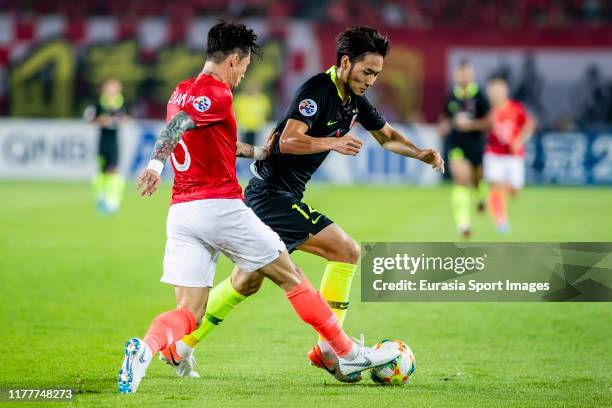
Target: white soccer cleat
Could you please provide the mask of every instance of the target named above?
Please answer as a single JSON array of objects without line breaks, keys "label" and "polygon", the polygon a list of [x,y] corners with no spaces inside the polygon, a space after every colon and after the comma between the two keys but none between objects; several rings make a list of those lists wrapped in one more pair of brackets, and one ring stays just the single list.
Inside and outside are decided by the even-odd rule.
[{"label": "white soccer cleat", "polygon": [[126,342],[124,353],[125,355],[123,362],[119,371],[118,382],[118,389],[119,393],[132,393],[136,392],[140,382],[145,375],[146,370],[152,359],[152,354],[148,346],[141,340],[137,338],[132,338]]},{"label": "white soccer cleat", "polygon": [[341,372],[346,376],[388,363],[396,358],[400,355],[400,350],[397,348],[387,347],[377,348],[363,346],[363,334],[359,342],[355,341],[349,354],[338,359],[338,366]]},{"label": "white soccer cleat", "polygon": [[193,368],[196,364],[195,358],[191,352],[186,357],[182,357],[178,352],[175,343],[160,352],[159,357],[160,360],[171,366],[175,369],[177,376],[182,377],[199,378],[200,376],[198,372]]}]

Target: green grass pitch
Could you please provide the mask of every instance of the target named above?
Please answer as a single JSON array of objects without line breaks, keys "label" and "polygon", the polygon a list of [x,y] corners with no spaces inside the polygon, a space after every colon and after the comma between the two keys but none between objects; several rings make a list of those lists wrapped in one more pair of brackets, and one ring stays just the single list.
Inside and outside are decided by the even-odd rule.
[{"label": "green grass pitch", "polygon": [[[315,334],[294,315],[280,290],[268,281],[256,296],[244,302],[196,351],[201,379],[181,379],[157,360],[153,362],[136,395],[117,395],[115,377],[121,361],[124,341],[131,336],[142,336],[155,314],[173,307],[172,288],[159,282],[165,238],[165,220],[169,197],[168,184],[152,198],[139,198],[130,185],[122,210],[116,217],[97,216],[88,184],[16,182],[0,182],[0,284],[2,288],[0,342],[3,347],[0,368],[0,386],[17,388],[68,387],[78,391],[72,406],[203,407],[254,406],[310,407],[497,406],[587,407],[612,405],[612,304],[594,303],[360,303],[359,278],[353,283],[352,301],[345,327],[352,336],[364,332],[369,343],[388,337],[406,340],[417,355],[416,374],[405,387],[376,387],[368,378],[356,385],[340,384],[319,369],[308,366],[305,354],[315,341]],[[456,241],[451,218],[448,187],[430,188],[314,185],[308,191],[306,201],[331,217],[358,241]],[[509,205],[513,232],[505,241],[612,241],[612,189],[580,188],[532,188]],[[296,253],[293,257],[317,285],[325,262],[311,255]],[[488,217],[476,218],[474,241],[499,241]],[[227,276],[232,265],[223,259],[217,272],[216,283]]]}]

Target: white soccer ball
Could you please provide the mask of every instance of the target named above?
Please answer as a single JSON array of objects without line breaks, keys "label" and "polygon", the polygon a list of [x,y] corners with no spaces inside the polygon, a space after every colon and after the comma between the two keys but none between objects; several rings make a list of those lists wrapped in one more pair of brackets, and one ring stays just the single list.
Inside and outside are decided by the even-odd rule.
[{"label": "white soccer ball", "polygon": [[403,385],[410,379],[415,369],[415,357],[408,345],[404,342],[400,340],[391,340],[385,339],[375,345],[374,348],[393,347],[399,349],[400,355],[393,360],[386,364],[381,366],[375,367],[370,370],[370,376],[374,382],[383,385]]}]

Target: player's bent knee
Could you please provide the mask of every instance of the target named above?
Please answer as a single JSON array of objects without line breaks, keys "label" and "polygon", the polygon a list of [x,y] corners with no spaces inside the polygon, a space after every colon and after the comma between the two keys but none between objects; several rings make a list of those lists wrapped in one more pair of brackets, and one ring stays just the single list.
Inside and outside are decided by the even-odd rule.
[{"label": "player's bent knee", "polygon": [[342,247],[344,258],[340,261],[348,263],[355,264],[358,262],[360,255],[360,249],[357,243],[351,238],[344,242]]},{"label": "player's bent knee", "polygon": [[348,239],[343,240],[341,244],[337,246],[335,246],[333,250],[329,251],[326,257],[327,261],[343,262],[348,263],[355,264],[359,261],[360,255],[360,248],[356,241],[349,237]]},{"label": "player's bent knee", "polygon": [[250,296],[256,293],[260,288],[263,282],[263,276],[260,275],[254,272],[248,273],[240,272],[236,273],[232,276],[232,285],[235,290],[244,296]]},{"label": "player's bent knee", "polygon": [[349,258],[349,262],[347,263],[355,264],[359,261],[360,255],[360,248],[357,242],[350,238],[350,242],[347,246],[347,255]]}]

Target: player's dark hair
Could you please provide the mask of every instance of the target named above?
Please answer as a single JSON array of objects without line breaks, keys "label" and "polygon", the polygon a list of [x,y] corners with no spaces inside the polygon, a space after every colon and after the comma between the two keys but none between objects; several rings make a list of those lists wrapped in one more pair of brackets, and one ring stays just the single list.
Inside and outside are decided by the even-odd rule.
[{"label": "player's dark hair", "polygon": [[248,29],[244,24],[221,21],[209,30],[208,34],[206,55],[209,60],[219,63],[225,60],[227,56],[233,53],[238,53],[241,59],[246,57],[251,53],[261,56],[260,46],[257,43],[257,36],[252,29]]},{"label": "player's dark hair", "polygon": [[471,61],[466,58],[463,58],[459,61],[458,68],[468,68],[472,67]]},{"label": "player's dark hair", "polygon": [[390,43],[388,37],[382,34],[377,30],[373,28],[364,26],[358,26],[349,28],[338,35],[336,39],[337,58],[336,65],[340,65],[341,59],[344,55],[348,56],[351,63],[355,63],[361,60],[369,53],[379,54],[384,58],[389,53]]},{"label": "player's dark hair", "polygon": [[508,82],[507,78],[505,75],[499,74],[493,74],[495,75],[491,75],[487,80],[488,83],[490,83],[498,81],[502,81],[507,84]]}]

